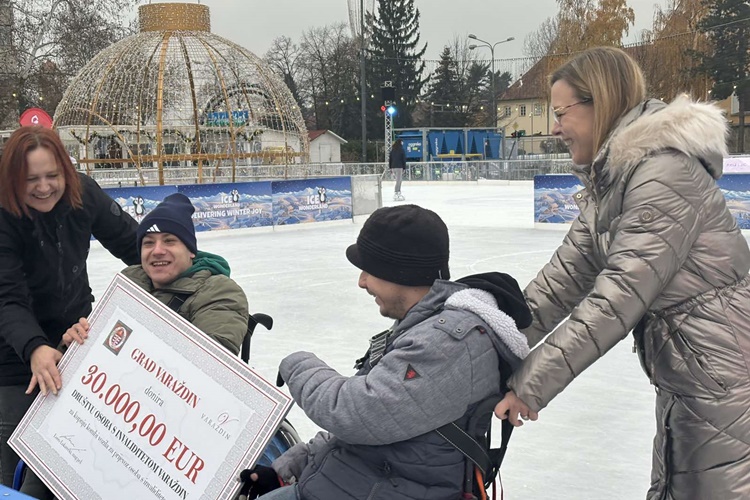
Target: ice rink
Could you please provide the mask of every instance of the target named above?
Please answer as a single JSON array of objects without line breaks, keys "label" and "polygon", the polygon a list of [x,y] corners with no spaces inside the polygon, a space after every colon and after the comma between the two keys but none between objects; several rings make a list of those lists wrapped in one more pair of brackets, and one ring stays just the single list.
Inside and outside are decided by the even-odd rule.
[{"label": "ice rink", "polygon": [[[245,289],[252,311],[271,314],[276,322],[272,332],[256,330],[251,353],[251,364],[266,379],[275,381],[277,364],[286,355],[297,350],[312,351],[344,375],[353,374],[353,361],[364,354],[371,336],[389,327],[392,321],[380,316],[373,297],[357,287],[358,270],[346,260],[344,250],[355,241],[365,217],[350,222],[212,233],[199,233],[198,249],[223,255],[231,264],[233,278]],[[649,485],[651,439],[654,432],[653,411],[654,391],[641,371],[630,336],[574,381],[571,386],[540,413],[540,421],[528,423],[514,432],[501,473],[506,499],[611,500],[644,498]],[[540,230],[533,227],[533,188],[531,182],[519,182],[512,185],[457,183],[404,184],[402,191],[408,201],[437,211],[449,226],[451,242],[451,274],[454,279],[473,273],[497,270],[512,274],[524,287],[546,263],[565,235],[565,230]],[[123,265],[94,243],[88,262],[93,292],[98,297]],[[288,416],[304,440],[312,436],[318,429],[296,406]],[[392,205],[393,184],[383,184],[384,205]]]}]

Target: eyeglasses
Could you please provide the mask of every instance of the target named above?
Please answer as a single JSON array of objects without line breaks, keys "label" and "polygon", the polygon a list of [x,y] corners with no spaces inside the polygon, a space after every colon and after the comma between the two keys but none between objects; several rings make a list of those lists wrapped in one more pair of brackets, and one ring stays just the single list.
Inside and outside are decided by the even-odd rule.
[{"label": "eyeglasses", "polygon": [[592,98],[587,98],[572,104],[555,108],[552,108],[552,112],[554,117],[554,121],[558,124],[562,123],[561,122],[561,118],[567,113],[562,112],[569,108],[576,106],[580,104],[584,104],[592,102]]}]

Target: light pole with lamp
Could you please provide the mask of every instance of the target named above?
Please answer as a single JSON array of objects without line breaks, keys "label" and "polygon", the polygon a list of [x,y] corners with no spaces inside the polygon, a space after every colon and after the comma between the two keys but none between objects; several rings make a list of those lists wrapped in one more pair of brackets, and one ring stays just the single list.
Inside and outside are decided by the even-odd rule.
[{"label": "light pole with lamp", "polygon": [[493,121],[492,128],[496,130],[498,121],[497,114],[497,99],[495,83],[495,61],[494,50],[497,45],[515,40],[515,37],[510,37],[504,40],[499,41],[493,44],[479,38],[473,34],[469,34],[468,38],[482,43],[482,45],[470,45],[468,49],[473,50],[479,47],[483,47],[485,46],[489,48],[491,52],[491,81],[492,103],[492,111]]},{"label": "light pole with lamp", "polygon": [[365,45],[365,21],[364,0],[360,0],[360,62],[361,110],[361,162],[367,163],[367,142],[366,101],[366,78]]}]

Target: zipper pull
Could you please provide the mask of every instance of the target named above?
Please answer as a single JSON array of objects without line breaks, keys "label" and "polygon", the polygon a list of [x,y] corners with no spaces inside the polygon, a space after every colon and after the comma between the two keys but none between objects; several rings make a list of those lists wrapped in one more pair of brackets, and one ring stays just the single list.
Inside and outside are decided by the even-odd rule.
[{"label": "zipper pull", "polygon": [[383,470],[386,476],[386,477],[394,488],[395,488],[399,487],[395,480],[391,476],[391,468],[389,463],[388,462],[384,462]]}]

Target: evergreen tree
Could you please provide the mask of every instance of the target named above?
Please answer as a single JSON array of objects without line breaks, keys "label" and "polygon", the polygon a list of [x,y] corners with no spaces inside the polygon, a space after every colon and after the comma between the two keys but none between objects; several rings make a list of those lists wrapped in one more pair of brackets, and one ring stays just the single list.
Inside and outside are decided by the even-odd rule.
[{"label": "evergreen tree", "polygon": [[[455,47],[447,46],[443,51],[437,66],[431,75],[424,98],[425,102],[421,108],[415,126],[426,127],[485,127],[492,119],[492,91],[491,84],[492,76],[489,62],[456,57]],[[495,87],[498,100],[509,87],[512,82],[511,74],[507,72],[497,71],[495,75]]]},{"label": "evergreen tree", "polygon": [[419,20],[420,14],[414,5],[414,0],[378,0],[378,7],[376,16],[368,15],[368,23],[370,34],[370,42],[367,50],[368,96],[368,130],[367,135],[370,140],[378,140],[384,136],[384,124],[383,115],[379,109],[382,103],[381,96],[381,85],[386,81],[391,81],[396,90],[398,112],[394,119],[394,127],[411,127],[413,123],[412,114],[417,98],[421,94],[426,81],[423,75],[425,65],[422,59],[427,47],[426,42],[420,50]]},{"label": "evergreen tree", "polygon": [[[485,126],[489,123],[491,124],[493,119],[492,106],[493,101],[491,84],[492,78],[492,74],[490,69],[486,67],[486,82],[479,97],[479,104],[483,104],[481,110],[475,114],[475,120],[469,125],[474,126]],[[495,75],[495,98],[494,102],[500,102],[503,95],[513,82],[512,74],[507,71],[496,70]],[[498,111],[498,116],[501,116],[501,111]]]},{"label": "evergreen tree", "polygon": [[463,95],[466,109],[466,117],[463,126],[470,127],[485,126],[491,115],[491,105],[492,101],[490,84],[491,80],[491,73],[489,67],[489,63],[474,61],[468,67],[463,79],[461,93]]},{"label": "evergreen tree", "polygon": [[462,91],[464,86],[457,73],[457,64],[451,52],[450,48],[446,46],[441,54],[439,64],[431,76],[426,96],[440,111],[434,120],[435,126],[444,127],[464,127],[466,120],[466,108]]},{"label": "evergreen tree", "polygon": [[735,93],[739,102],[739,126],[737,146],[738,152],[744,152],[744,116],[750,102],[750,4],[745,0],[706,0],[707,14],[701,24],[701,28],[708,33],[713,42],[713,50],[701,55],[702,63],[701,68],[714,82],[710,97],[721,100]]}]

